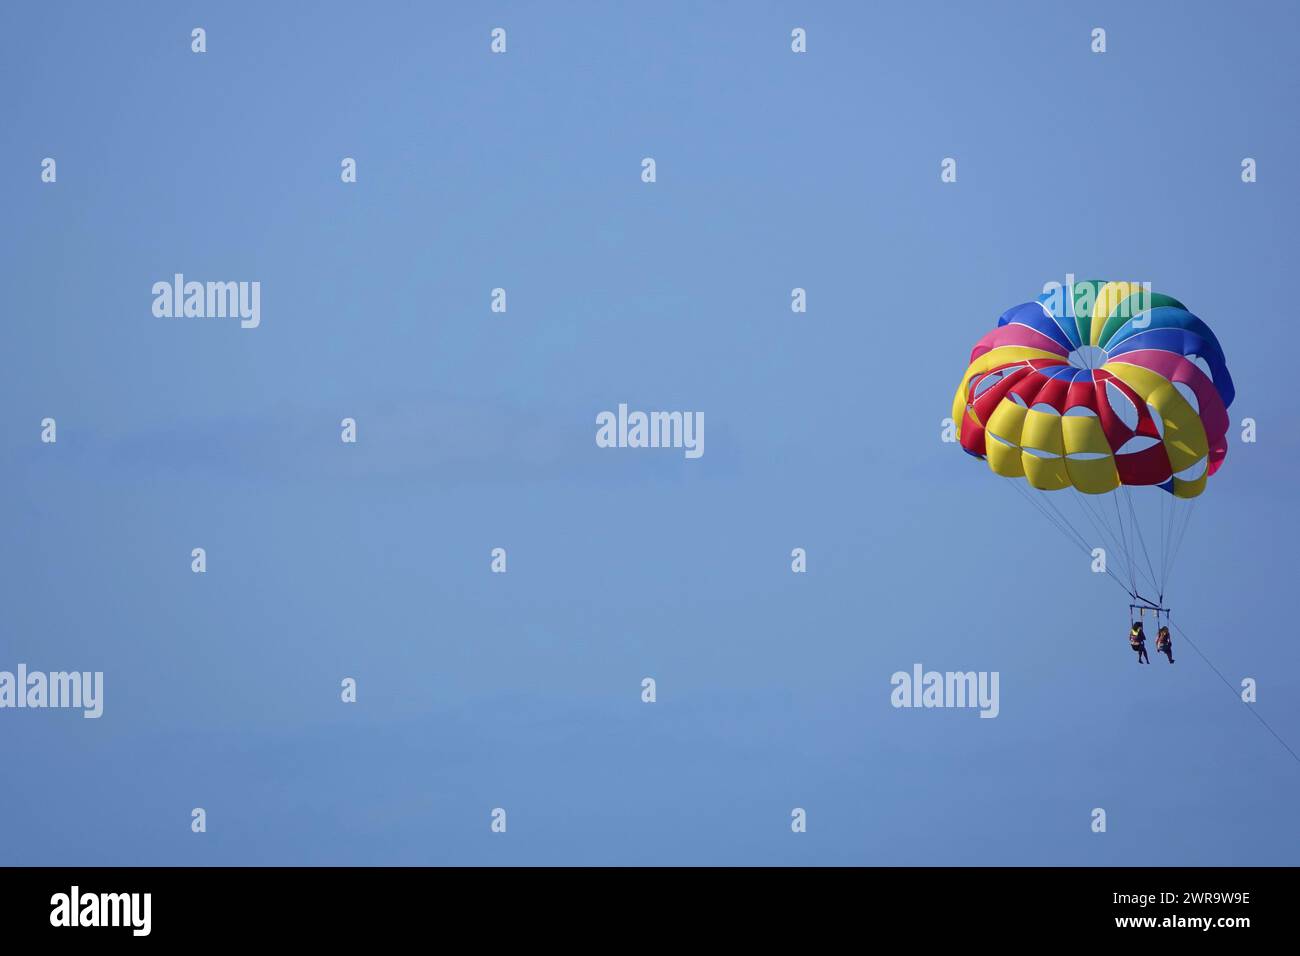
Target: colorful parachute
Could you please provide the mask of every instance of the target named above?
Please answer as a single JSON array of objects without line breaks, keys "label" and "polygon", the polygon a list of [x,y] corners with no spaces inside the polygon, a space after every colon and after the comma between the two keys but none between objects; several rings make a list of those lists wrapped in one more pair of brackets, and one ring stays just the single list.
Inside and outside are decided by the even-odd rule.
[{"label": "colorful parachute", "polygon": [[[1234,389],[1220,344],[1211,330],[1179,301],[1133,282],[1078,281],[1007,311],[973,349],[952,406],[960,444],[969,454],[985,459],[993,472],[1046,492],[1070,488],[1086,497],[1124,491],[1124,508],[1116,501],[1114,523],[1092,521],[1101,539],[1110,535],[1132,564],[1138,564],[1136,546],[1148,551],[1130,490],[1134,486],[1155,486],[1180,499],[1197,498],[1223,463]],[[1169,544],[1179,515],[1171,503],[1167,518],[1162,503],[1160,541]],[[1053,518],[1086,547],[1097,539],[1078,531],[1052,502]],[[1108,522],[1110,509],[1103,498],[1094,498],[1083,510],[1086,516]],[[1164,580],[1149,557],[1150,578],[1157,606],[1163,599]],[[1126,590],[1140,598],[1136,569],[1128,566]]]},{"label": "colorful parachute", "polygon": [[[1054,490],[1071,486],[1087,494],[1102,494],[1123,485],[1158,485],[1182,499],[1198,496],[1224,460],[1233,388],[1220,345],[1211,330],[1177,300],[1126,282],[1075,282],[1072,295],[1046,295],[1008,310],[972,350],[969,366],[954,399],[953,417],[963,449],[987,460],[991,470],[1004,477],[1024,477],[1035,489]],[[1067,308],[1055,307],[1058,297]]]}]

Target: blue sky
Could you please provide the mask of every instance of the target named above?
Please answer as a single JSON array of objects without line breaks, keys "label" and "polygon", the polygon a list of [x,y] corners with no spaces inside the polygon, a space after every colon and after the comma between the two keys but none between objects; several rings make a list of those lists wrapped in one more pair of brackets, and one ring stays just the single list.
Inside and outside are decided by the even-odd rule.
[{"label": "blue sky", "polygon": [[[1285,3],[1022,3],[977,4],[447,4],[171,4],[7,6],[0,15],[2,255],[8,311],[0,370],[0,483],[8,531],[0,555],[0,668],[104,670],[105,717],[58,711],[0,711],[0,862],[19,864],[1296,864],[1300,767],[1185,644],[1176,666],[1136,667],[1123,639],[1128,600],[1015,494],[939,434],[970,347],[1004,310],[1066,276],[1145,279],[1186,303],[1219,333],[1238,389],[1231,418],[1258,420],[1258,443],[1233,442],[1192,523],[1170,596],[1179,623],[1228,680],[1259,679],[1257,712],[1296,747],[1300,737],[1292,600],[1300,404],[1291,385],[1297,71],[1290,47],[1300,15]],[[892,709],[889,676],[918,661],[930,669],[1000,671],[1001,715]],[[150,287],[173,275],[262,282],[262,326],[153,317]],[[596,448],[595,414],[618,406],[705,412],[706,455]],[[508,548],[508,574],[489,573],[491,548]],[[343,676],[359,680],[358,704],[338,702]],[[488,54],[494,26],[508,30],[508,54]],[[359,421],[357,445],[338,441],[343,416]],[[358,159],[358,183],[339,182],[341,157]],[[43,417],[58,419],[57,445],[38,442]],[[790,573],[791,548],[807,548],[808,574]],[[208,833],[190,833],[190,808],[208,810]],[[207,548],[209,572],[190,573],[191,548]],[[788,50],[794,26],[808,29],[808,54]],[[508,833],[489,832],[491,808],[508,810]],[[488,312],[495,286],[508,289],[508,313]],[[790,832],[791,807],[807,809],[808,833]],[[208,53],[190,53],[192,27],[207,29]],[[808,289],[808,313],[790,313],[794,286]],[[640,702],[642,677],[658,680],[658,703]],[[1108,833],[1090,832],[1091,808],[1107,809]],[[946,156],[958,159],[958,183],[938,181]],[[39,182],[45,156],[58,160],[57,184]],[[640,182],[642,157],[657,159],[658,182]],[[1094,26],[1107,29],[1107,53],[1089,52]],[[1259,182],[1240,182],[1245,156],[1258,160]]]}]

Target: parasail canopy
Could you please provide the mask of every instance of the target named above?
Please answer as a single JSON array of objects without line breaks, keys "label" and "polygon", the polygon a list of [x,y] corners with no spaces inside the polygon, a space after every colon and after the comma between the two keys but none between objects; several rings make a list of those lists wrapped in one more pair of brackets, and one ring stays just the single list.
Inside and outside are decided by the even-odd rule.
[{"label": "parasail canopy", "polygon": [[[1081,281],[1008,310],[971,351],[968,367],[954,397],[952,416],[963,450],[986,461],[993,473],[1046,495],[1027,494],[1061,530],[1087,551],[1099,542],[1122,555],[1124,579],[1112,572],[1134,599],[1162,609],[1167,577],[1191,514],[1174,502],[1198,497],[1224,462],[1234,389],[1221,346],[1209,327],[1177,300],[1136,282]],[[1066,489],[1079,493],[1080,511],[1097,533],[1080,531],[1049,494]],[[1145,529],[1139,515],[1150,508],[1131,489],[1145,487],[1170,493],[1159,495],[1159,526]],[[1156,538],[1156,548],[1147,548],[1147,537]]]}]

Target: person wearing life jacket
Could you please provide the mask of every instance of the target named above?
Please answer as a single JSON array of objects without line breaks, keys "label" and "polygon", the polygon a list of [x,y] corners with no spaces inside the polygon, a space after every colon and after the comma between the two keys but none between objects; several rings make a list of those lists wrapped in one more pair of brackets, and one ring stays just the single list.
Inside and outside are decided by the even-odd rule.
[{"label": "person wearing life jacket", "polygon": [[1168,626],[1161,626],[1157,635],[1157,652],[1165,654],[1171,664],[1175,661],[1172,656],[1172,644],[1170,632]]},{"label": "person wearing life jacket", "polygon": [[1133,623],[1129,636],[1130,645],[1133,650],[1137,652],[1139,664],[1146,663],[1150,663],[1145,644],[1145,635],[1141,620]]}]

